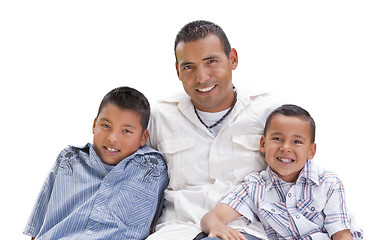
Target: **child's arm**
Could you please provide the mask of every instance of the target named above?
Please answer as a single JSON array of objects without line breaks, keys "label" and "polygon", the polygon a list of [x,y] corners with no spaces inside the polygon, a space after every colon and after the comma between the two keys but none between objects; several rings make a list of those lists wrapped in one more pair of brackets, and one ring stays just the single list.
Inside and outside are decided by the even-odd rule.
[{"label": "child's arm", "polygon": [[234,239],[235,240],[246,240],[243,234],[238,231],[227,226],[226,224],[236,219],[241,216],[241,214],[228,205],[222,203],[218,205],[212,210],[204,215],[201,221],[201,228],[203,232],[209,234],[209,237],[218,237],[224,240]]},{"label": "child's arm", "polygon": [[332,235],[332,239],[335,240],[353,240],[353,238],[351,234],[349,229],[347,229],[345,230],[339,231]]}]

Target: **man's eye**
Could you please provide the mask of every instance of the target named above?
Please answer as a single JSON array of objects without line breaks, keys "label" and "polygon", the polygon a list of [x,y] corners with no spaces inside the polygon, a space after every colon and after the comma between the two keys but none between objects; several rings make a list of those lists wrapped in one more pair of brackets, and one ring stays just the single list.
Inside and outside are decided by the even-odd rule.
[{"label": "man's eye", "polygon": [[299,140],[295,140],[295,142],[294,140],[295,144],[303,144],[303,142]]},{"label": "man's eye", "polygon": [[280,141],[282,140],[278,137],[273,137],[272,140],[275,141]]},{"label": "man's eye", "polygon": [[122,131],[125,133],[132,133],[132,131],[126,129]]},{"label": "man's eye", "polygon": [[217,62],[216,60],[212,59],[211,58],[208,62],[209,64]]},{"label": "man's eye", "polygon": [[191,65],[187,65],[183,67],[183,70],[188,70],[193,68],[193,66]]},{"label": "man's eye", "polygon": [[102,124],[100,125],[104,128],[110,128],[110,126],[106,124]]}]

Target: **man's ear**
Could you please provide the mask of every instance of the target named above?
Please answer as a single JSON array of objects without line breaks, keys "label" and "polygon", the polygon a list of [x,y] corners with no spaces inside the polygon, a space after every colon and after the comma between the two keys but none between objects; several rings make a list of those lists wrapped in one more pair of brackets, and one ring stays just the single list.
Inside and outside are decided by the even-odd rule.
[{"label": "man's ear", "polygon": [[260,152],[264,155],[266,151],[265,142],[265,137],[266,136],[262,135],[260,141]]},{"label": "man's ear", "polygon": [[309,151],[308,155],[308,159],[313,159],[315,155],[316,151],[316,143],[313,143]]},{"label": "man's ear", "polygon": [[181,79],[179,77],[179,73],[178,62],[175,62],[175,65],[177,73],[178,78]]},{"label": "man's ear", "polygon": [[231,65],[232,70],[235,70],[237,68],[238,62],[238,57],[236,49],[232,48],[229,54],[229,57]]},{"label": "man's ear", "polygon": [[142,147],[146,145],[149,135],[149,131],[146,129],[145,129],[142,134],[142,136],[140,142],[140,146],[142,146]]}]

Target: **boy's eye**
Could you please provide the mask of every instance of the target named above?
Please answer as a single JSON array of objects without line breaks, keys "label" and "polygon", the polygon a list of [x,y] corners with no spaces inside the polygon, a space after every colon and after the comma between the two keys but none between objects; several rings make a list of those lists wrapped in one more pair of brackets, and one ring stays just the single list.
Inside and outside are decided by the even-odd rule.
[{"label": "boy's eye", "polygon": [[122,131],[125,133],[131,133],[133,132],[127,129],[126,129]]},{"label": "boy's eye", "polygon": [[273,137],[272,140],[275,141],[280,141],[282,140],[278,137]]},{"label": "boy's eye", "polygon": [[294,140],[295,144],[302,144],[303,142],[299,140],[295,140],[295,142]]}]

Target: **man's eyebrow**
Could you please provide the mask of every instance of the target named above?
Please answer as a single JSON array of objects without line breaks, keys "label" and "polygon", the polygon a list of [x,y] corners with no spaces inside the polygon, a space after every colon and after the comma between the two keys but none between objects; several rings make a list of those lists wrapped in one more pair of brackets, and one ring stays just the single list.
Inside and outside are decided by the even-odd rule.
[{"label": "man's eyebrow", "polygon": [[190,62],[183,62],[181,63],[180,64],[181,67],[192,64],[194,63]]},{"label": "man's eyebrow", "polygon": [[205,61],[206,60],[210,60],[218,58],[215,56],[210,56],[203,59]]}]

